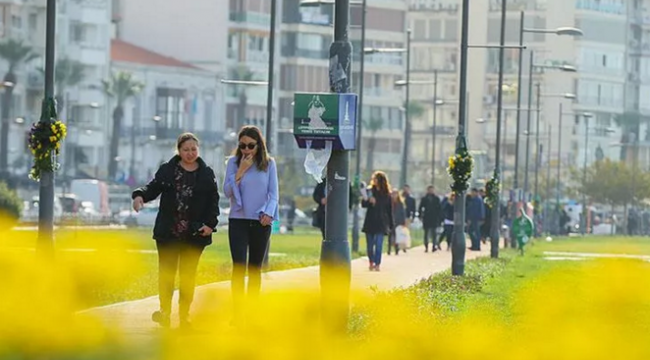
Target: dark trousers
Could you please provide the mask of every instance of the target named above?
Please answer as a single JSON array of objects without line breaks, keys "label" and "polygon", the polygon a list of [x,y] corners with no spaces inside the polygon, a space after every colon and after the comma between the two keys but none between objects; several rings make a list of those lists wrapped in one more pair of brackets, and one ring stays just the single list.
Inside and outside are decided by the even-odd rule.
[{"label": "dark trousers", "polygon": [[442,243],[443,239],[445,239],[447,243],[447,246],[448,250],[451,246],[452,242],[453,226],[455,225],[444,225],[443,228],[443,232],[440,237],[439,239],[439,243]]},{"label": "dark trousers", "polygon": [[474,250],[480,250],[481,240],[481,233],[480,229],[481,229],[480,225],[478,221],[470,221],[468,228],[469,235],[471,240],[471,249]]},{"label": "dark trousers", "polygon": [[249,279],[247,292],[249,296],[255,297],[259,294],[261,285],[261,270],[269,242],[272,228],[271,226],[262,226],[258,220],[236,219],[230,219],[229,224],[229,242],[231,255],[233,263],[233,267],[231,287],[235,304],[236,316],[241,309],[244,293],[245,276],[247,269]]},{"label": "dark trousers", "polygon": [[396,255],[400,254],[399,253],[399,246],[396,242],[396,232],[394,229],[390,232],[388,242],[387,254],[390,255],[392,250],[394,249]]},{"label": "dark trousers", "polygon": [[199,260],[203,250],[203,246],[197,246],[184,241],[176,240],[169,241],[157,241],[159,269],[159,292],[160,308],[163,313],[170,314],[171,310],[171,305],[177,270],[180,278],[179,286],[180,290],[179,305],[179,315],[181,319],[186,319],[189,315],[190,307],[193,301],[195,288],[196,272]]},{"label": "dark trousers", "polygon": [[429,239],[431,240],[432,248],[435,251],[438,247],[437,236],[436,231],[436,227],[426,227],[422,230],[424,230],[424,244],[426,249],[428,249]]}]

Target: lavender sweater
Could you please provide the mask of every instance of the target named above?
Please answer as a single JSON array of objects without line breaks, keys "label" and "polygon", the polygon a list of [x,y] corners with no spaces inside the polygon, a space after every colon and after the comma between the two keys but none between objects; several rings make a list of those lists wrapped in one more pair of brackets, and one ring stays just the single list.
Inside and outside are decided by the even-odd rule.
[{"label": "lavender sweater", "polygon": [[235,155],[228,160],[223,189],[226,197],[230,199],[230,219],[245,219],[258,220],[261,214],[265,214],[272,217],[274,221],[279,220],[279,193],[276,162],[272,159],[270,160],[267,171],[261,171],[254,165],[245,172],[238,186],[235,179],[238,168]]}]

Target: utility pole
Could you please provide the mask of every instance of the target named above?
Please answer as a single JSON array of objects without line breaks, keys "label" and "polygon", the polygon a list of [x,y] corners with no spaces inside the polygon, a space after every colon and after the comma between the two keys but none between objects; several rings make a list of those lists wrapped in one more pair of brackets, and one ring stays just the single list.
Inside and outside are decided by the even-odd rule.
[{"label": "utility pole", "polygon": [[437,94],[438,86],[438,70],[434,70],[434,82],[433,84],[434,88],[433,111],[433,115],[432,138],[432,173],[431,186],[435,185],[435,180],[436,158],[436,140],[437,132],[436,134],[437,120],[437,108],[438,98]]},{"label": "utility pole", "polygon": [[[54,97],[54,75],[55,51],[56,0],[47,0],[46,21],[46,40],[45,63],[45,77],[44,98],[42,106],[42,112],[40,120],[42,124],[50,124],[57,119],[56,108],[56,103]],[[54,176],[53,171],[43,169],[41,173],[39,185],[39,211],[38,234],[38,243],[37,250],[47,256],[53,256],[54,246],[53,221],[54,193]]]},{"label": "utility pole", "polygon": [[530,51],[529,85],[528,102],[528,112],[527,117],[526,138],[525,160],[524,181],[524,195],[523,204],[524,210],[526,207],[527,199],[529,187],[529,168],[530,146],[530,140],[532,109],[533,70],[534,52]]},{"label": "utility pole", "polygon": [[275,139],[273,135],[272,128],[273,103],[274,95],[274,81],[275,59],[275,48],[276,28],[277,6],[277,0],[271,0],[271,11],[269,43],[269,57],[267,98],[266,111],[266,143],[269,152],[273,153],[273,147],[275,144]]},{"label": "utility pole", "polygon": [[[347,228],[349,201],[349,153],[345,150],[333,150],[327,166],[327,174],[326,183],[328,195],[328,200],[325,207],[325,238],[322,243],[321,254],[321,267],[320,274],[322,319],[329,329],[335,332],[343,333],[347,329],[349,313],[349,298],[351,275],[351,259]],[[350,72],[352,61],[352,47],[349,37],[350,0],[335,0],[335,8],[334,41],[330,48],[330,70],[329,78],[330,84],[330,91],[334,93],[350,93]],[[338,70],[343,70],[344,76],[339,76]]]},{"label": "utility pole", "polygon": [[542,152],[540,148],[540,122],[541,106],[540,102],[541,96],[541,83],[537,82],[536,85],[536,132],[535,137],[536,135],[535,168],[534,196],[533,200],[538,202],[538,195],[539,169],[541,157]]},{"label": "utility pole", "polygon": [[[469,0],[462,0],[462,26],[460,48],[460,72],[458,122],[458,132],[456,142],[456,154],[466,149],[466,134],[467,100],[468,95],[467,90],[468,35],[469,31]],[[458,276],[464,276],[466,245],[465,234],[464,230],[466,217],[465,210],[465,190],[456,194],[454,205],[454,226],[452,238],[452,274]]]},{"label": "utility pole", "polygon": [[406,101],[404,115],[405,113],[405,125],[402,156],[401,171],[401,186],[406,185],[408,180],[408,162],[410,145],[411,133],[410,113],[409,109],[410,105],[410,67],[411,39],[411,29],[407,30],[406,67]]},{"label": "utility pole", "polygon": [[[361,182],[361,173],[362,131],[364,126],[363,121],[364,80],[365,68],[365,49],[366,27],[367,0],[362,0],[361,36],[360,67],[359,80],[359,94],[357,112],[357,133],[355,159],[355,179],[354,183],[358,188],[353,190],[356,195],[359,185]],[[359,252],[360,228],[360,216],[359,212],[360,204],[356,197],[353,206],[353,218],[352,241],[352,252]]]},{"label": "utility pole", "polygon": [[[497,127],[495,157],[495,165],[493,178],[500,182],[501,170],[500,165],[501,149],[501,139],[502,113],[503,86],[505,43],[506,17],[506,0],[502,0],[501,5],[501,21],[499,57],[499,65],[497,101]],[[490,234],[491,248],[491,258],[498,258],[499,254],[500,226],[501,191],[497,188],[496,198],[491,211],[491,230]]]},{"label": "utility pole", "polygon": [[[516,125],[515,146],[515,164],[514,185],[514,189],[517,190],[519,186],[519,164],[520,142],[521,114],[522,86],[521,87],[523,66],[523,46],[524,24],[525,17],[523,10],[520,13],[520,22],[519,45],[520,46],[518,62],[519,62],[518,70],[517,91]],[[516,240],[511,243],[516,245]],[[521,199],[517,199],[518,202]]]}]

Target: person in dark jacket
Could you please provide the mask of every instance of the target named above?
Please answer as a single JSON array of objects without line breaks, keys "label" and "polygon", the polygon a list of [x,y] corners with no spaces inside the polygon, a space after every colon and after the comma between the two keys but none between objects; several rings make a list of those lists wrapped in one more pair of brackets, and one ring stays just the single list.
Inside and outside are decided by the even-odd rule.
[{"label": "person in dark jacket", "polygon": [[367,209],[366,215],[362,230],[366,235],[367,245],[367,251],[370,263],[369,266],[370,271],[380,271],[380,266],[381,262],[384,237],[389,234],[394,228],[391,199],[390,194],[390,186],[386,174],[380,171],[378,171],[373,174],[369,187],[363,197],[362,206]]},{"label": "person in dark jacket", "polygon": [[443,200],[441,205],[442,209],[443,225],[443,232],[438,242],[441,243],[444,237],[447,243],[447,252],[451,249],[453,229],[454,227],[454,207],[455,195],[453,192]]},{"label": "person in dark jacket", "polygon": [[152,320],[164,327],[170,326],[171,305],[176,273],[179,272],[180,282],[179,316],[181,328],[189,328],[189,310],[194,297],[195,281],[197,266],[204,247],[212,243],[211,234],[216,231],[219,213],[219,194],[214,171],[199,157],[199,139],[191,133],[183,133],[177,140],[177,155],[167,162],[162,164],[151,181],[145,186],[137,189],[132,193],[133,209],[137,212],[141,210],[145,203],[152,201],[161,196],[159,209],[152,234],[157,244],[159,268],[159,293],[160,309],[152,314]]},{"label": "person in dark jacket", "polygon": [[[317,184],[314,189],[312,196],[313,200],[317,203],[317,208],[313,215],[314,217],[312,224],[320,229],[323,239],[325,239],[325,207],[327,203],[327,195],[326,178],[323,178],[322,182]],[[351,184],[350,186],[349,201],[349,210],[351,210],[354,204],[354,202],[359,200],[354,198],[354,192]]]},{"label": "person in dark jacket", "polygon": [[471,241],[471,246],[469,249],[473,251],[480,251],[481,239],[481,235],[480,228],[485,219],[485,206],[483,200],[480,196],[477,189],[473,188],[470,195],[467,199],[466,212],[466,219],[468,227],[468,230]]},{"label": "person in dark jacket", "polygon": [[416,202],[415,198],[411,195],[411,187],[407,184],[403,186],[402,197],[404,199],[407,221],[408,223],[412,222],[416,216]]},{"label": "person in dark jacket", "polygon": [[[393,189],[392,193],[391,193],[392,211],[394,223],[394,227],[391,232],[389,238],[389,244],[387,254],[390,255],[393,247],[395,251],[395,255],[399,255],[399,246],[396,242],[396,228],[399,226],[406,226],[407,221],[405,205],[404,200],[397,189]],[[403,248],[403,251],[406,252],[406,248]]]},{"label": "person in dark jacket", "polygon": [[440,246],[437,240],[437,228],[439,227],[442,220],[442,212],[441,203],[439,198],[435,193],[435,187],[431,185],[427,187],[427,194],[421,199],[419,207],[419,216],[423,224],[425,252],[428,252],[429,239],[431,239],[432,248],[432,252],[439,250]]}]

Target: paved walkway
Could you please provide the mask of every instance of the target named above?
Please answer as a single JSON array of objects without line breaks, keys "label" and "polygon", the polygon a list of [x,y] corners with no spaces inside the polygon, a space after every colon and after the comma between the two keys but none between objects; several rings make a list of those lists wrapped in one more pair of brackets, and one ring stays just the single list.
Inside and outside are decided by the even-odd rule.
[{"label": "paved walkway", "polygon": [[[422,279],[451,268],[451,252],[445,250],[432,253],[425,253],[421,245],[399,255],[383,256],[381,272],[369,272],[367,258],[360,258],[352,261],[352,291],[357,295],[370,295],[374,289],[387,290],[412,285]],[[83,312],[100,318],[108,325],[122,329],[124,333],[132,338],[148,337],[157,333],[157,325],[150,320],[150,314],[158,308],[158,297],[153,297],[95,308]],[[225,281],[201,286],[197,288],[192,314],[194,324],[198,329],[204,323],[211,327],[217,322],[229,323],[231,315],[230,281]],[[263,278],[262,293],[293,289],[298,289],[302,291],[319,290],[319,266],[303,268],[266,273]],[[479,252],[466,251],[466,260],[489,255],[489,244],[483,246],[483,251]],[[174,301],[176,307],[177,296],[176,292]],[[176,314],[177,309],[175,307],[172,313]]]}]

